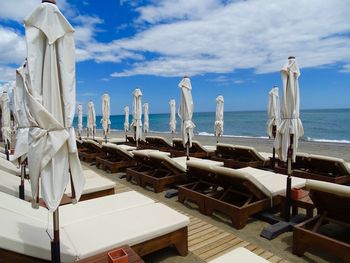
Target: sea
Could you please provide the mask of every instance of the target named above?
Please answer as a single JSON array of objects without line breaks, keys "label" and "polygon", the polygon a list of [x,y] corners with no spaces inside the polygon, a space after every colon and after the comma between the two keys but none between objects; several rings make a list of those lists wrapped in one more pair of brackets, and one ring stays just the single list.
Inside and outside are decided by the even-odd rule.
[{"label": "sea", "polygon": [[[304,127],[304,135],[300,140],[340,143],[350,143],[350,109],[323,109],[321,110],[301,110],[300,117]],[[230,111],[224,113],[224,136],[231,137],[241,137],[268,138],[266,132],[268,115],[266,111]],[[193,121],[196,125],[195,134],[202,135],[214,136],[214,130],[215,112],[199,112],[193,114]],[[158,133],[169,133],[169,113],[163,114],[150,114],[149,119],[150,131]],[[111,123],[111,129],[117,131],[123,131],[124,115],[114,115],[110,117]],[[96,116],[97,129],[102,129],[100,122],[102,116]],[[180,120],[177,116],[177,132],[180,132]],[[86,115],[83,118],[83,125],[86,126]],[[74,127],[77,127],[77,116],[74,120]],[[130,115],[130,124],[132,119],[132,115]]]}]

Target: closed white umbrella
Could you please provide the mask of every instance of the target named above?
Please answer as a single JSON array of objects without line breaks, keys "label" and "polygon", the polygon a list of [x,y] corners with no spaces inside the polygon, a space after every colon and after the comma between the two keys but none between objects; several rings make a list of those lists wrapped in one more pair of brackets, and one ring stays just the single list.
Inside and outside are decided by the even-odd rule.
[{"label": "closed white umbrella", "polygon": [[19,187],[19,197],[24,200],[24,182],[26,167],[26,162],[28,150],[28,140],[30,123],[29,119],[33,121],[26,103],[26,92],[28,92],[28,87],[30,87],[30,84],[28,68],[25,61],[23,65],[16,70],[16,84],[13,91],[14,97],[14,108],[13,112],[17,123],[16,138],[15,150],[14,154],[13,159],[18,161],[21,166],[21,183]]},{"label": "closed white umbrella", "polygon": [[[276,137],[277,126],[278,128],[280,121],[279,98],[279,94],[278,96],[279,91],[277,86],[274,86],[269,93],[268,108],[268,117],[269,117],[267,125],[267,133],[271,139]],[[275,147],[273,147],[272,162],[272,166],[274,169],[275,165]]]},{"label": "closed white umbrella", "polygon": [[3,91],[0,98],[1,108],[1,129],[3,141],[6,143],[7,150],[9,150],[10,145],[11,141],[11,124],[10,105],[10,99],[8,95],[7,91]]},{"label": "closed white umbrella", "polygon": [[169,124],[170,128],[170,131],[173,135],[176,131],[176,104],[175,99],[171,99],[169,103],[170,105],[170,120]]},{"label": "closed white umbrella", "polygon": [[38,207],[39,195],[39,183],[41,187],[41,195],[49,211],[53,211],[54,225],[54,236],[51,247],[52,253],[52,262],[60,262],[59,227],[59,220],[58,208],[68,183],[71,182],[74,203],[79,200],[85,183],[85,179],[79,159],[76,145],[74,128],[72,126],[75,110],[75,59],[74,30],[59,10],[56,5],[47,2],[40,4],[25,21],[25,26],[28,61],[28,66],[31,84],[31,89],[26,94],[26,100],[31,114],[35,121],[31,125],[29,136],[28,163],[30,172],[32,193],[32,202],[34,207]]},{"label": "closed white umbrella", "polygon": [[281,122],[278,128],[274,144],[280,160],[287,161],[287,170],[288,176],[287,180],[286,197],[287,201],[286,210],[286,215],[287,221],[289,221],[290,215],[291,185],[291,171],[292,161],[295,162],[296,154],[298,146],[298,140],[304,133],[303,126],[299,116],[300,107],[299,88],[298,80],[300,73],[295,57],[289,57],[287,63],[282,67],[281,72],[283,85],[283,89],[281,117]]},{"label": "closed white umbrella", "polygon": [[102,100],[102,117],[101,122],[105,139],[107,142],[107,136],[110,132],[110,123],[111,125],[110,116],[110,96],[107,94],[109,93],[104,93],[101,98]]},{"label": "closed white umbrella", "polygon": [[129,130],[129,107],[127,106],[125,106],[124,109],[125,118],[124,123],[124,128],[126,140],[127,142],[127,133]]},{"label": "closed white umbrella", "polygon": [[78,114],[78,132],[80,138],[82,136],[83,128],[83,108],[82,104],[79,104],[77,108]]},{"label": "closed white umbrella", "polygon": [[223,135],[224,120],[223,122],[224,114],[224,99],[221,95],[216,98],[217,105],[216,110],[216,120],[214,126],[214,131],[215,135],[217,138],[217,143],[218,141],[218,137]]},{"label": "closed white umbrella", "polygon": [[140,89],[137,88],[133,93],[133,120],[132,125],[134,128],[136,144],[137,148],[139,140],[141,140],[142,136],[142,119],[141,121],[142,115],[142,94],[140,90]]},{"label": "closed white umbrella", "polygon": [[192,121],[193,111],[194,106],[193,103],[191,91],[192,89],[191,83],[189,77],[185,76],[181,81],[178,86],[181,88],[181,97],[180,106],[178,112],[178,114],[181,120],[181,124],[182,138],[184,147],[186,147],[187,158],[189,158],[189,148],[193,146],[192,145],[193,131],[195,127],[195,125]]},{"label": "closed white umbrella", "polygon": [[149,105],[148,103],[144,103],[143,107],[144,113],[144,122],[143,129],[144,133],[148,133],[149,131]]},{"label": "closed white umbrella", "polygon": [[88,136],[92,135],[94,139],[94,137],[96,132],[96,116],[95,112],[94,103],[91,101],[88,102],[88,107],[87,124],[87,136],[90,137]]}]

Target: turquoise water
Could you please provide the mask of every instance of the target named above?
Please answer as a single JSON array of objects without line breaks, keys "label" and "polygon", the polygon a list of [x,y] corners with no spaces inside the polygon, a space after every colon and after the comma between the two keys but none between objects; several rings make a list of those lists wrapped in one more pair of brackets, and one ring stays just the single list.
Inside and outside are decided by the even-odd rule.
[{"label": "turquoise water", "polygon": [[[317,141],[350,142],[350,109],[332,109],[330,110],[305,110],[301,111],[301,119],[303,123],[305,132],[303,139],[306,140]],[[224,112],[224,135],[229,136],[260,137],[267,137],[266,130],[267,115],[266,111],[239,111],[234,112]],[[202,135],[213,135],[215,116],[215,112],[205,112],[203,113],[194,113],[193,120],[196,126],[195,133]],[[150,130],[156,132],[168,132],[169,128],[169,114],[150,114]],[[115,130],[123,130],[124,115],[115,115],[111,117],[111,128]],[[97,115],[97,128],[101,129],[100,121],[101,117]],[[180,120],[177,118],[177,131],[180,131]],[[74,119],[74,127],[77,127],[77,118]],[[84,117],[83,122],[84,128],[86,125],[86,117]],[[130,114],[130,123],[133,117]]]}]

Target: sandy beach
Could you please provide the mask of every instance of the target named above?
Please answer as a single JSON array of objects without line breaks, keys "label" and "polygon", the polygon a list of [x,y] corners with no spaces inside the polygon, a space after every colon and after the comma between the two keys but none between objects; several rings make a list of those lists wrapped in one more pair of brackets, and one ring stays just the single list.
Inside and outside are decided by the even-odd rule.
[{"label": "sandy beach", "polygon": [[[124,173],[110,174],[98,169],[94,166],[89,166],[91,169],[123,186],[130,188],[159,201],[164,203],[173,208],[184,212],[196,217],[240,238],[272,253],[290,262],[340,262],[333,257],[318,250],[311,253],[306,252],[304,257],[298,257],[292,254],[292,232],[285,233],[273,240],[269,241],[259,236],[260,232],[268,224],[255,219],[251,219],[246,227],[241,230],[237,230],[231,227],[227,219],[219,217],[209,217],[202,214],[196,208],[189,205],[184,205],[178,202],[176,197],[168,199],[164,197],[164,192],[158,194],[128,182],[124,179],[119,179],[119,175]],[[337,157],[345,159],[348,163],[350,160],[350,145],[337,143],[305,142],[300,142],[300,151]],[[190,252],[187,257],[183,258],[177,255],[174,249],[168,248],[145,257],[145,262],[205,262]],[[253,146],[259,151],[270,152],[272,145],[272,140],[265,139],[243,138],[232,138],[224,137],[219,139],[220,142],[236,144]],[[199,141],[204,145],[215,145],[216,138],[209,136],[195,136],[195,139]],[[111,137],[124,137],[124,133],[116,132],[112,132]],[[171,140],[171,134],[151,134],[165,137]],[[174,136],[179,137],[179,133]],[[102,134],[98,133],[99,137]]]}]

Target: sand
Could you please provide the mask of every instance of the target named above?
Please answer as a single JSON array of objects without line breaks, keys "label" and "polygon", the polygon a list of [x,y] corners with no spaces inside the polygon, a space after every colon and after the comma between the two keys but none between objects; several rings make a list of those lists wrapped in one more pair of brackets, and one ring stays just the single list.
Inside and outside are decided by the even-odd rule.
[{"label": "sand", "polygon": [[[292,232],[286,233],[271,241],[265,239],[259,236],[260,232],[268,224],[255,219],[251,219],[247,226],[241,230],[237,230],[230,226],[229,221],[219,218],[210,217],[200,214],[197,209],[177,202],[177,196],[170,199],[165,198],[163,193],[157,194],[138,186],[128,182],[124,179],[119,179],[119,174],[108,174],[98,169],[94,166],[90,166],[90,168],[118,183],[125,185],[139,192],[164,203],[171,207],[175,208],[197,217],[205,221],[239,237],[244,240],[248,241],[257,246],[269,251],[278,256],[291,262],[340,262],[332,256],[318,250],[312,253],[305,253],[305,257],[298,257],[291,253],[292,245]],[[300,151],[305,152],[332,156],[342,158],[349,162],[350,160],[350,144],[314,142],[300,142]],[[175,249],[168,248],[145,257],[145,262],[204,262],[191,253],[185,257],[177,256]],[[245,138],[232,138],[224,137],[219,140],[220,142],[236,144],[253,146],[259,151],[271,152],[272,140],[265,139]],[[209,136],[196,136],[195,139],[200,141],[204,145],[215,145],[216,138]],[[124,137],[123,133],[112,132],[111,137]],[[170,138],[171,134],[151,134]]]}]

